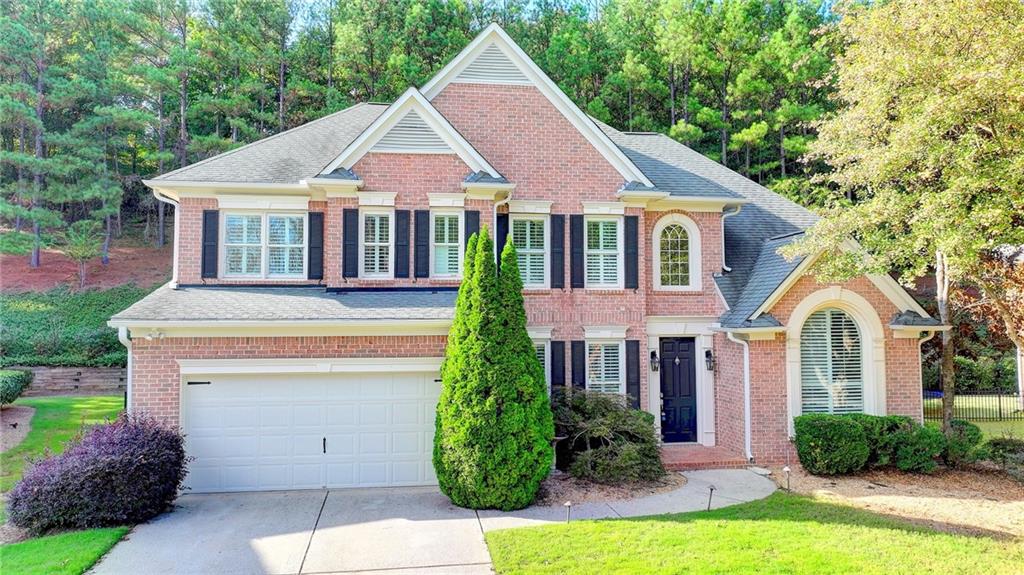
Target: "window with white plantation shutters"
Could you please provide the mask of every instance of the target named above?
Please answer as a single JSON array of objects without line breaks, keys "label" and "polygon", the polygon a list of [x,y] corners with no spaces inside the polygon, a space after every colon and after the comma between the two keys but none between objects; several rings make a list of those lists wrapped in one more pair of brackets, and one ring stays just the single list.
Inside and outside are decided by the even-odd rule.
[{"label": "window with white plantation shutters", "polygon": [[620,219],[587,218],[586,225],[585,263],[586,287],[611,288],[617,288],[620,282],[619,265],[621,248],[620,243]]},{"label": "window with white plantation shutters", "polygon": [[520,218],[516,217],[512,221],[512,241],[517,253],[518,265],[524,287],[546,286],[545,269],[545,218]]},{"label": "window with white plantation shutters", "polygon": [[364,213],[363,218],[363,275],[368,277],[379,276],[390,276],[391,272],[390,266],[391,246],[391,215],[387,213]]},{"label": "window with white plantation shutters", "polygon": [[624,387],[623,342],[603,342],[599,343],[587,342],[587,368],[586,387],[591,390],[604,393],[625,393]]},{"label": "window with white plantation shutters", "polygon": [[547,362],[547,357],[548,355],[547,350],[548,346],[546,341],[534,341],[534,347],[535,355],[542,368],[542,370],[545,375],[545,380],[547,384],[548,393],[550,394],[551,385]]},{"label": "window with white plantation shutters", "polygon": [[262,276],[262,216],[256,215],[227,214],[225,218],[225,274],[231,276]]},{"label": "window with white plantation shutters", "polygon": [[454,277],[458,275],[460,270],[460,261],[461,231],[460,219],[457,214],[432,214],[433,238],[433,276],[438,277]]},{"label": "window with white plantation shutters", "polygon": [[841,310],[833,308],[827,308],[811,314],[802,327],[800,343],[801,373],[801,409],[803,413],[831,413],[835,414],[864,412],[863,352],[860,331],[853,318]]},{"label": "window with white plantation shutters", "polygon": [[268,215],[268,276],[284,276],[291,275],[300,277],[304,274],[305,254],[305,241],[304,237],[305,217],[297,215]]}]

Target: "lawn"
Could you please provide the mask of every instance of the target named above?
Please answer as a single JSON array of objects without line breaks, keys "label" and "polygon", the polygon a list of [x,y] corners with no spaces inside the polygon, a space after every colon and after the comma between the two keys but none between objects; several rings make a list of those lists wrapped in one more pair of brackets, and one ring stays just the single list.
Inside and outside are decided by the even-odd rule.
[{"label": "lawn", "polygon": [[[0,491],[7,492],[20,479],[29,459],[38,458],[46,452],[57,453],[62,451],[66,442],[77,434],[83,425],[97,424],[116,417],[123,407],[123,398],[119,396],[77,396],[62,397],[21,398],[15,403],[35,408],[30,432],[18,446],[0,455]],[[0,568],[4,573],[33,574],[81,574],[90,567],[124,536],[129,528],[119,527],[69,532],[28,540],[13,544],[0,546]],[[6,520],[4,510],[0,508],[0,521]]]},{"label": "lawn", "polygon": [[[957,395],[955,399],[955,406],[962,413],[971,414],[967,419],[979,426],[987,438],[1009,435],[1020,438],[1024,438],[1024,414],[1020,413],[1018,401],[1015,397],[990,395]],[[941,419],[941,398],[929,398],[924,400],[924,413],[927,420],[936,421]]]},{"label": "lawn", "polygon": [[804,574],[831,573],[958,573],[1017,574],[1024,563],[1024,544],[941,533],[847,506],[822,502],[803,496],[779,492],[765,499],[712,511],[618,520],[584,521],[541,527],[489,532],[485,537],[497,572],[522,574],[645,573],[782,573]]}]

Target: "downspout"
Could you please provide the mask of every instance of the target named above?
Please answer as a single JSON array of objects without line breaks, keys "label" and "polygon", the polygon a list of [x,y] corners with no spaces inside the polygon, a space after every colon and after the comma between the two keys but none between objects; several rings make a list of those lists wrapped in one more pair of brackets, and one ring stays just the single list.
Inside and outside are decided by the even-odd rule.
[{"label": "downspout", "polygon": [[754,458],[752,453],[751,438],[751,401],[750,378],[750,363],[749,346],[747,341],[737,338],[732,331],[727,331],[726,335],[729,340],[735,343],[740,344],[743,348],[743,384],[744,390],[743,394],[744,402],[744,444],[745,454],[748,462],[753,462]]},{"label": "downspout", "polygon": [[725,219],[729,217],[734,216],[740,213],[742,209],[742,204],[736,205],[736,206],[734,211],[724,212],[721,218],[721,224],[722,262],[722,269],[726,272],[733,271],[730,267],[726,265],[725,238]]},{"label": "downspout", "polygon": [[169,197],[164,195],[154,188],[153,190],[154,197],[159,201],[172,205],[174,208],[174,229],[173,246],[172,277],[169,284],[172,289],[177,289],[178,285],[179,247],[179,236],[181,215],[179,202],[174,200]]},{"label": "downspout", "polygon": [[131,341],[128,334],[128,327],[118,327],[118,338],[121,343],[127,350],[126,386],[125,397],[125,411],[131,414],[132,408],[132,390],[133,362]]}]

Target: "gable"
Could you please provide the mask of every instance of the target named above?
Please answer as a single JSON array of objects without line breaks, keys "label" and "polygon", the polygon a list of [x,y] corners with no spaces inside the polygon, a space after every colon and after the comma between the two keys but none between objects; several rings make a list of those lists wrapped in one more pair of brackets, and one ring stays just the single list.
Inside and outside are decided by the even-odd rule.
[{"label": "gable", "polygon": [[400,119],[370,148],[371,152],[439,153],[444,154],[455,153],[442,136],[437,133],[423,118],[416,110],[410,110]]},{"label": "gable", "polygon": [[615,169],[626,183],[637,182],[647,187],[654,187],[647,177],[610,139],[529,57],[497,24],[491,24],[438,73],[420,89],[424,97],[432,101],[452,84],[493,84],[532,87],[539,91],[548,101],[607,163]]},{"label": "gable", "polygon": [[448,121],[417,89],[411,87],[379,116],[329,164],[321,170],[320,175],[327,176],[336,170],[351,170],[358,161],[369,153],[455,154],[474,172],[485,172],[495,179],[502,176],[484,158]]}]

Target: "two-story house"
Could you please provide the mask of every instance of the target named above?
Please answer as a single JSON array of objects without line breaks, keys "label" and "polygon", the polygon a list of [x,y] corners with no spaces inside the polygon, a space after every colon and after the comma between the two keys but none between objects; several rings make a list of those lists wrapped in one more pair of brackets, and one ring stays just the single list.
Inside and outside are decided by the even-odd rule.
[{"label": "two-story house", "polygon": [[438,376],[468,237],[483,226],[518,249],[529,330],[551,386],[569,386],[629,395],[635,406],[656,415],[667,462],[676,466],[795,462],[790,441],[793,417],[804,412],[900,413],[921,419],[920,341],[941,327],[889,276],[862,277],[840,284],[820,284],[806,272],[815,258],[787,261],[776,252],[816,221],[813,214],[661,134],[620,132],[584,114],[497,25],[491,25],[423,87],[411,88],[392,104],[365,103],[147,181],[158,199],[176,206],[173,280],[110,320],[129,349],[128,408],[183,426],[193,463],[188,483],[196,491],[216,491],[431,484],[433,417],[440,384]]}]

